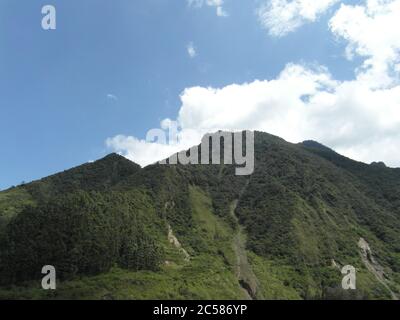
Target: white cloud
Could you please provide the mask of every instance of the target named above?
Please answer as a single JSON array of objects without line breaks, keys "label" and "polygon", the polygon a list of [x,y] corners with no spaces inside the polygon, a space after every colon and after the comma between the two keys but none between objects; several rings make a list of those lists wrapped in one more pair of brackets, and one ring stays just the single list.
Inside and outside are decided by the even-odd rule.
[{"label": "white cloud", "polygon": [[348,41],[347,55],[350,60],[355,54],[366,58],[362,67],[359,71],[358,77],[360,81],[368,82],[371,86],[386,86],[391,84],[396,79],[391,72],[399,73],[400,65],[399,52],[400,54],[400,28],[399,24],[400,12],[400,0],[368,0],[365,5],[352,6],[343,4],[330,21],[330,27],[333,33],[341,37]]},{"label": "white cloud", "polygon": [[393,152],[400,141],[400,87],[378,90],[373,90],[358,80],[343,82],[334,81],[325,69],[312,69],[297,65],[288,65],[277,79],[269,81],[255,81],[248,84],[227,86],[221,89],[205,88],[188,88],[181,97],[182,105],[178,119],[183,128],[196,128],[201,131],[214,131],[221,127],[225,129],[248,129],[265,131],[282,137],[291,142],[296,142],[308,139],[315,139],[328,145],[349,156],[365,161],[384,160],[393,165],[400,164],[400,151]]},{"label": "white cloud", "polygon": [[267,29],[270,35],[278,37],[284,36],[289,33],[294,31],[300,27],[305,23],[309,22],[313,22],[322,14],[340,0],[266,0],[260,7],[257,12],[259,20],[263,27]]},{"label": "white cloud", "polygon": [[118,99],[118,97],[116,95],[112,94],[107,94],[107,98],[108,100],[117,101]]},{"label": "white cloud", "polygon": [[[110,138],[106,140],[106,146],[142,166],[146,166],[154,163],[160,160],[165,159],[174,154],[183,150],[186,150],[197,144],[201,141],[201,137],[207,132],[201,132],[197,130],[186,129],[176,130],[178,123],[169,119],[166,119],[160,122],[161,129],[153,129],[148,132],[146,139],[139,139],[130,136],[120,135]],[[153,133],[156,135],[161,132],[165,132],[165,139],[158,140],[152,138]],[[173,140],[168,141],[169,137]]]},{"label": "white cloud", "polygon": [[224,10],[222,6],[217,6],[216,11],[217,16],[222,17],[227,17],[228,15],[228,13]]},{"label": "white cloud", "polygon": [[159,160],[164,159],[177,152],[182,150],[177,148],[172,145],[163,144],[159,143],[149,143],[144,140],[140,140],[134,137],[121,135],[119,135],[112,138],[106,139],[106,146],[112,149],[131,160],[143,166],[145,166],[154,163]]},{"label": "white cloud", "polygon": [[146,165],[167,157],[173,153],[186,149],[200,142],[203,133],[216,131],[220,129],[233,130],[251,129],[265,131],[282,137],[291,142],[297,142],[308,139],[315,139],[353,158],[367,162],[384,160],[390,165],[400,165],[400,151],[398,147],[400,143],[400,87],[378,90],[373,90],[356,80],[344,82],[334,81],[325,69],[312,69],[297,65],[288,65],[277,79],[269,81],[256,81],[239,85],[230,85],[220,89],[199,87],[188,88],[181,95],[182,104],[177,121],[183,130],[179,132],[180,143],[172,145],[147,143],[132,137],[119,136],[108,140],[107,145],[142,165]]},{"label": "white cloud", "polygon": [[227,17],[228,15],[228,13],[223,9],[224,0],[187,0],[187,1],[190,7],[191,6],[196,8],[200,8],[204,6],[214,7],[216,10],[216,12],[217,16],[222,17]]},{"label": "white cloud", "polygon": [[187,46],[187,51],[190,58],[192,58],[196,57],[197,53],[196,48],[195,48],[193,43],[191,41]]},{"label": "white cloud", "polygon": [[[319,66],[309,66],[289,63],[276,79],[268,80],[256,80],[250,83],[234,84],[219,88],[194,87],[185,89],[181,95],[181,107],[176,120],[182,129],[178,134],[180,142],[169,146],[164,143],[153,144],[130,137],[119,136],[106,141],[109,147],[120,152],[140,164],[148,164],[164,158],[175,152],[183,150],[199,142],[202,134],[219,130],[259,130],[278,135],[291,142],[297,142],[308,139],[317,140],[354,159],[367,162],[383,161],[392,166],[400,166],[400,93],[398,52],[400,47],[399,40],[399,31],[395,17],[400,17],[400,0],[367,0],[363,6],[342,6],[330,21],[330,28],[334,34],[348,42],[347,52],[365,58],[362,66],[355,71],[355,79],[346,81],[334,80],[326,68]],[[171,121],[167,119],[162,123],[162,128],[167,128]]]}]

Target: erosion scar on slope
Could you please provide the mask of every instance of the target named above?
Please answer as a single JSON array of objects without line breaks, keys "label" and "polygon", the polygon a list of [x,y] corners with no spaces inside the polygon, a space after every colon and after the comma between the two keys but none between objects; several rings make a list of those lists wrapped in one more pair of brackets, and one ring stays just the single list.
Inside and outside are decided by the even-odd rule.
[{"label": "erosion scar on slope", "polygon": [[256,277],[248,261],[246,249],[246,237],[243,226],[240,225],[237,217],[235,211],[237,207],[239,200],[235,200],[231,205],[230,212],[236,223],[237,227],[237,231],[233,239],[233,247],[236,257],[236,268],[235,272],[239,283],[249,300],[256,299],[257,288],[258,286]]}]

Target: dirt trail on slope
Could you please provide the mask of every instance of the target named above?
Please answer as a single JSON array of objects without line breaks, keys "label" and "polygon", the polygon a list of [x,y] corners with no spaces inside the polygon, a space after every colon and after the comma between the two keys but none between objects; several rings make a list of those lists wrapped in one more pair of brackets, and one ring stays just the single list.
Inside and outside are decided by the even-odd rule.
[{"label": "dirt trail on slope", "polygon": [[237,231],[233,239],[233,247],[236,257],[236,268],[235,272],[241,287],[249,300],[257,299],[256,293],[257,293],[258,282],[256,277],[248,261],[246,249],[246,236],[244,230],[244,228],[240,225],[237,217],[235,211],[237,207],[239,200],[235,200],[231,205],[230,212],[236,223],[237,227]]}]

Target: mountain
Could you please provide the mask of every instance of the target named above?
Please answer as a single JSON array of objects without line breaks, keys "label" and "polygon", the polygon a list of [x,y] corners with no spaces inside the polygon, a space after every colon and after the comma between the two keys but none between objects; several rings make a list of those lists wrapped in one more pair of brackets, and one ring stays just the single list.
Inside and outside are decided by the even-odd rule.
[{"label": "mountain", "polygon": [[[374,164],[369,165],[351,160],[314,141],[292,144],[272,135],[255,132],[255,170],[251,176],[236,176],[234,165],[186,165],[156,164],[143,168],[116,154],[47,178],[0,192],[0,298],[39,299],[341,299],[397,299],[400,295],[400,170]],[[58,281],[56,291],[41,290],[41,268],[45,265],[56,266]],[[356,290],[342,290],[342,270],[347,264],[356,268]]]}]

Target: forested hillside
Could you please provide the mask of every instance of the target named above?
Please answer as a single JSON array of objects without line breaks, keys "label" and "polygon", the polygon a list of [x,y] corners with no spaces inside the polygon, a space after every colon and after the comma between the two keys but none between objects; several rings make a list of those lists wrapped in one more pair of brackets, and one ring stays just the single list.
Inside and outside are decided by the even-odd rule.
[{"label": "forested hillside", "polygon": [[[267,133],[255,132],[255,172],[249,176],[236,176],[233,165],[167,165],[157,164],[143,168],[116,154],[47,178],[0,192],[0,298],[75,299],[349,299],[394,299],[400,296],[400,169],[387,168],[383,163],[363,164],[344,157],[312,140],[294,145]],[[57,271],[58,286],[56,291],[41,290],[42,265],[54,265]],[[341,289],[341,267],[351,265],[357,269],[357,290],[347,291]]]}]

